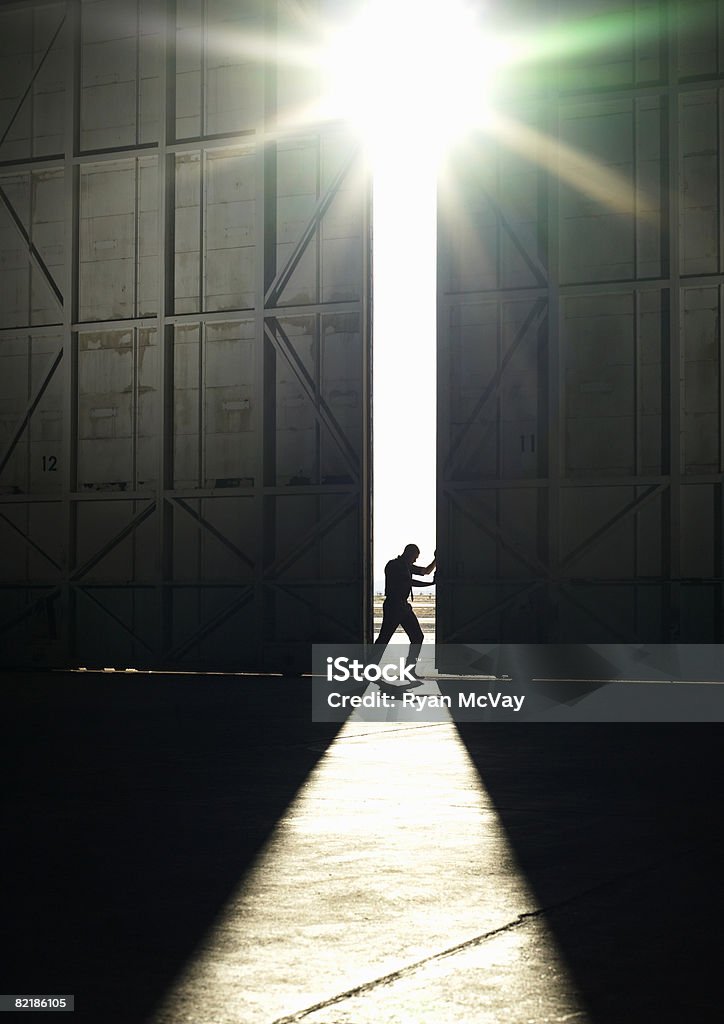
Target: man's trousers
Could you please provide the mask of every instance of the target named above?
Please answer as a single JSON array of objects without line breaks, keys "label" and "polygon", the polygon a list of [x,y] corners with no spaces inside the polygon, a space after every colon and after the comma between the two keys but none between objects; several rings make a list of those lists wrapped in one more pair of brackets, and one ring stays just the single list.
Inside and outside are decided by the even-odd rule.
[{"label": "man's trousers", "polygon": [[380,648],[377,660],[382,657],[384,649],[391,639],[398,626],[402,626],[410,642],[410,648],[405,664],[412,665],[416,664],[424,637],[422,629],[410,603],[406,601],[392,601],[387,597],[383,604],[383,619],[379,635],[374,644]]}]

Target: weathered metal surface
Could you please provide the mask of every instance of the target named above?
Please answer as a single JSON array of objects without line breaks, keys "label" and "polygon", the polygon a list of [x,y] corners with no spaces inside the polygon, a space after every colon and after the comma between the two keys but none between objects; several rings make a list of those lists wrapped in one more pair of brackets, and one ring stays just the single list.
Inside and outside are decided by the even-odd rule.
[{"label": "weathered metal surface", "polygon": [[[721,100],[717,83],[720,42],[700,5],[683,5],[677,18],[662,5],[597,5],[585,22],[592,34],[611,11],[632,28],[604,48],[531,76],[504,112],[538,140],[527,156],[491,136],[468,143],[451,163],[441,194],[439,288],[439,456],[437,641],[540,642],[718,642],[723,634],[722,498],[721,217]],[[586,157],[591,174],[571,178],[572,154]],[[560,4],[561,24],[582,12]]]},{"label": "weathered metal surface", "polygon": [[292,78],[250,54],[248,39],[275,39],[276,5],[224,3],[214,0],[77,0],[60,4],[0,7],[0,257],[3,271],[0,286],[0,659],[13,664],[203,667],[288,671],[306,666],[313,640],[359,640],[369,628],[369,377],[368,188],[355,142],[338,126],[277,124]]}]

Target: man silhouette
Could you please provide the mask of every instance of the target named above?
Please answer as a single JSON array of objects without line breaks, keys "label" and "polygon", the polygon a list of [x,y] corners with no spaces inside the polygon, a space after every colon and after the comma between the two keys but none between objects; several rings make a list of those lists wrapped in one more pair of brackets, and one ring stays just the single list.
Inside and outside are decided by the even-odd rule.
[{"label": "man silhouette", "polygon": [[[413,574],[428,575],[435,567],[435,558],[426,568],[414,564],[421,551],[415,544],[408,544],[401,555],[389,561],[385,567],[385,600],[383,604],[383,619],[379,635],[374,643],[378,648],[377,661],[381,659],[384,649],[392,637],[397,627],[401,625],[408,637],[410,644],[406,664],[411,667],[416,664],[424,637],[423,631],[408,599],[411,594],[412,586],[433,586],[436,580],[425,581],[414,578]],[[419,678],[413,667],[412,674],[415,678]]]}]

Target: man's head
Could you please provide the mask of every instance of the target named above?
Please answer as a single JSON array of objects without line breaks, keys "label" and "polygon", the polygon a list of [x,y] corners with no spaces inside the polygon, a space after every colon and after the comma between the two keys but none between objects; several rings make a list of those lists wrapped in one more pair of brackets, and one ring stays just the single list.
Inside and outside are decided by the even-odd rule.
[{"label": "man's head", "polygon": [[420,553],[420,549],[414,544],[408,544],[404,549],[402,556],[405,561],[410,565],[413,565]]}]

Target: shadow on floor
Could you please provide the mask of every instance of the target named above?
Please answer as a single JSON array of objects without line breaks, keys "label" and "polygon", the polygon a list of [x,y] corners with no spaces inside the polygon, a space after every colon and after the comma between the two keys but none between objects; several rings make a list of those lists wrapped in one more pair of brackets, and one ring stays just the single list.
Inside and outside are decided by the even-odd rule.
[{"label": "shadow on floor", "polygon": [[145,1020],[190,956],[340,726],[312,724],[307,685],[270,677],[262,686],[238,679],[17,674],[4,676],[0,691],[5,727],[1,848],[3,945],[0,982],[2,993],[76,994],[76,1020],[130,1024]]},{"label": "shadow on floor", "polygon": [[515,853],[550,927],[594,1024],[678,1024],[682,1021],[721,1022],[721,918],[724,910],[722,796],[724,777],[724,725],[516,725],[458,724],[459,732],[499,813]]}]

